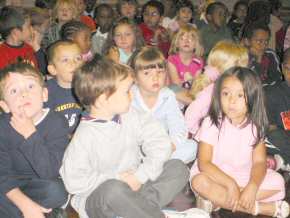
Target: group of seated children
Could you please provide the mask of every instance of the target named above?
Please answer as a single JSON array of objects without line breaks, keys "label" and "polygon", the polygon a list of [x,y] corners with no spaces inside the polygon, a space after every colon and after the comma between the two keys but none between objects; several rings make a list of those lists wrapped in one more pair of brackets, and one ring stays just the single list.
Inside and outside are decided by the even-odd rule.
[{"label": "group of seated children", "polygon": [[[24,218],[65,217],[65,209],[68,203],[76,210],[80,218],[165,218],[209,218],[211,213],[221,208],[256,215],[260,214],[281,218],[289,216],[289,205],[285,200],[285,186],[283,177],[275,170],[279,167],[267,168],[267,154],[270,153],[285,160],[284,170],[290,162],[289,150],[290,108],[290,48],[284,51],[282,66],[277,55],[268,46],[271,34],[270,23],[270,12],[263,1],[252,2],[257,10],[256,22],[252,21],[254,13],[247,14],[248,4],[239,0],[234,8],[234,15],[226,25],[227,7],[219,1],[209,3],[203,12],[203,19],[198,20],[193,6],[189,0],[180,0],[176,5],[176,17],[165,18],[164,1],[149,0],[141,9],[142,19],[138,16],[137,3],[133,0],[120,0],[117,6],[118,18],[114,18],[114,9],[108,3],[100,3],[93,8],[91,0],[56,0],[52,16],[36,10],[5,6],[0,12],[0,31],[3,41],[0,45],[0,147],[0,217]],[[195,196],[197,207],[180,212],[167,207],[183,189],[189,185]],[[38,23],[36,17],[42,14],[54,21],[42,19],[43,23]],[[268,150],[265,143],[270,143],[279,148]]]}]

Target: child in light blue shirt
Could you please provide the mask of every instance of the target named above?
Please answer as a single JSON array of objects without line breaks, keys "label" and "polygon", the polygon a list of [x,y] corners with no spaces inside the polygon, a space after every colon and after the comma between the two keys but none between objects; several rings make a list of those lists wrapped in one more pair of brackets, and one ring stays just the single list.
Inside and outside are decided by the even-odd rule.
[{"label": "child in light blue shirt", "polygon": [[132,106],[136,109],[147,113],[151,113],[163,126],[168,133],[171,139],[172,145],[175,150],[170,158],[174,159],[179,159],[186,163],[193,161],[196,156],[197,144],[195,141],[188,139],[188,131],[184,121],[184,117],[180,109],[174,93],[165,86],[166,74],[165,59],[162,53],[157,48],[151,47],[145,47],[134,54],[131,61],[131,65],[135,72],[135,83],[137,84],[132,87],[133,98],[132,102]]}]

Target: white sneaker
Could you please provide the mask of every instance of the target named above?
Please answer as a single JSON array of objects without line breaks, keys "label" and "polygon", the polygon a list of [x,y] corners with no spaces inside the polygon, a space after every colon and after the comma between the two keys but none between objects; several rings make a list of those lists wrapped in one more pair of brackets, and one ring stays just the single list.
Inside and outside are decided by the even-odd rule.
[{"label": "white sneaker", "polygon": [[173,210],[163,210],[161,211],[165,214],[165,218],[210,218],[209,214],[203,210],[196,208],[192,208],[181,212]]}]

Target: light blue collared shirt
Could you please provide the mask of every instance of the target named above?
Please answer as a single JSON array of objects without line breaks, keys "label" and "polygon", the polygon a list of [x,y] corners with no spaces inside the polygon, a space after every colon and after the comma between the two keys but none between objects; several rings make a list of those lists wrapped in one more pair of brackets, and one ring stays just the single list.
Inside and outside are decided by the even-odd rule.
[{"label": "light blue collared shirt", "polygon": [[172,158],[179,159],[187,163],[195,159],[197,147],[197,143],[193,140],[188,139],[188,130],[185,123],[184,117],[180,109],[174,93],[169,88],[165,87],[160,90],[156,104],[151,108],[148,107],[144,101],[142,96],[137,85],[133,85],[132,90],[133,96],[132,105],[135,109],[149,113],[159,121],[168,133],[170,137],[173,144],[175,144],[176,148],[175,152],[172,154]]}]

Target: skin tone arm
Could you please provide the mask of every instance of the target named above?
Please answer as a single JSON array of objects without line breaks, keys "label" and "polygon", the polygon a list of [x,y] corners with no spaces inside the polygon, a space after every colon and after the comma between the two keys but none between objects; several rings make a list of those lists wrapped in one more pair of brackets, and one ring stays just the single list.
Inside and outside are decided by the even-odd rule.
[{"label": "skin tone arm", "polygon": [[177,69],[176,69],[175,65],[169,62],[168,61],[168,66],[167,64],[169,76],[172,83],[180,86],[182,85],[182,81],[180,79],[178,75]]},{"label": "skin tone arm", "polygon": [[10,190],[6,195],[8,199],[12,201],[19,209],[23,214],[24,218],[45,218],[44,214],[47,213],[51,212],[51,209],[47,209],[41,206],[35,202],[27,196],[18,188],[13,188],[15,189]]},{"label": "skin tone arm", "polygon": [[226,188],[228,196],[227,197],[227,205],[229,205],[234,211],[238,204],[240,194],[240,191],[238,186],[234,179],[232,178],[221,170],[214,164],[212,162],[213,150],[212,145],[208,144],[204,142],[200,142],[199,145],[198,160],[198,164],[200,171],[208,175],[215,181],[222,186]]},{"label": "skin tone arm", "polygon": [[252,211],[254,207],[257,193],[260,185],[262,182],[265,176],[266,172],[266,149],[264,143],[259,143],[255,148],[253,152],[253,164],[252,166],[250,179],[248,183],[244,189],[242,190],[239,202],[239,205],[245,209],[249,211]]}]

